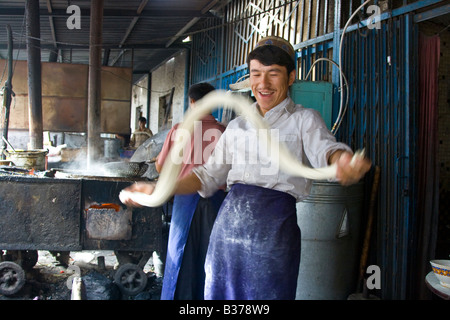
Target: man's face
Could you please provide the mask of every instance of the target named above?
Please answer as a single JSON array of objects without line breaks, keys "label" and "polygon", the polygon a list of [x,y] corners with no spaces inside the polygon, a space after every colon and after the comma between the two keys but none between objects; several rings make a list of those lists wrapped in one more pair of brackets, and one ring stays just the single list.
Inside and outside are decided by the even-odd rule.
[{"label": "man's face", "polygon": [[295,69],[288,76],[286,67],[275,64],[274,65],[266,66],[262,64],[257,60],[254,59],[250,61],[250,82],[252,91],[257,101],[263,115],[268,111],[286,99],[290,85],[292,85],[295,80]]}]

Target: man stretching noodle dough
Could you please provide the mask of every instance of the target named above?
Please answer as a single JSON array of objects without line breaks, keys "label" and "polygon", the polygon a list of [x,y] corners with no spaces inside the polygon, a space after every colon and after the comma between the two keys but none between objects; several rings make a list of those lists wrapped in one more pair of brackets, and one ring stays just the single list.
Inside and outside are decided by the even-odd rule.
[{"label": "man stretching noodle dough", "polygon": [[[206,164],[194,168],[191,174],[177,182],[175,194],[187,194],[197,191],[203,198],[211,195],[225,182],[230,189],[218,213],[211,235],[205,263],[205,299],[295,299],[300,259],[300,231],[297,224],[296,211],[296,202],[308,197],[312,181],[305,178],[290,175],[280,170],[273,170],[271,159],[266,149],[260,148],[257,133],[246,117],[240,116],[230,122],[217,144],[213,153]],[[263,118],[297,160],[316,168],[336,164],[336,178],[343,186],[358,182],[371,167],[371,161],[363,157],[354,157],[349,146],[338,142],[328,129],[318,112],[295,104],[288,96],[288,90],[296,78],[295,65],[295,52],[290,43],[281,38],[271,36],[261,39],[247,58],[250,76],[250,85],[257,102],[252,105],[253,112]],[[125,190],[152,194],[155,185],[150,183],[136,184]],[[136,205],[131,199],[123,199],[125,204]]]}]

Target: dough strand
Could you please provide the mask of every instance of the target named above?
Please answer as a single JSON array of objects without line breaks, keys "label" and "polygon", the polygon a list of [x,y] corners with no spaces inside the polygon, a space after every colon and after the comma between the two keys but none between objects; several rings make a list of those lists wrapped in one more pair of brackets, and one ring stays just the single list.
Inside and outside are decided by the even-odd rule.
[{"label": "dough strand", "polygon": [[[284,145],[272,140],[269,133],[270,128],[260,115],[254,112],[250,103],[246,98],[228,93],[225,91],[217,90],[210,93],[196,103],[196,107],[188,111],[184,120],[179,126],[179,130],[187,130],[191,136],[194,129],[194,122],[201,119],[219,106],[230,108],[239,114],[247,118],[258,131],[260,141],[271,148],[270,155],[279,154],[278,162],[281,170],[294,176],[298,176],[314,180],[328,180],[336,178],[336,164],[321,168],[313,168],[305,166],[295,158],[291,154]],[[186,141],[177,138],[163,166],[158,180],[155,187],[154,192],[150,195],[139,192],[121,191],[119,197],[122,202],[127,198],[143,206],[154,207],[160,206],[166,202],[172,195],[176,187],[177,179],[181,169],[181,163],[174,163],[171,156],[182,155],[183,149]],[[353,158],[365,156],[360,152],[356,152]],[[272,161],[277,161],[277,159],[272,159]]]}]

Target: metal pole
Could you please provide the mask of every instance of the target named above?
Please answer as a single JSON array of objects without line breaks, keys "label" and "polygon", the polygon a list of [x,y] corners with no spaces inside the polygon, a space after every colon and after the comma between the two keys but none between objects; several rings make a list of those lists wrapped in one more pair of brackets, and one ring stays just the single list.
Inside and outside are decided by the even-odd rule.
[{"label": "metal pole", "polygon": [[26,0],[26,20],[27,42],[28,66],[28,95],[29,123],[30,145],[30,149],[43,149],[43,128],[42,105],[41,78],[41,67],[40,36],[40,24],[39,1],[31,0]]},{"label": "metal pole", "polygon": [[90,30],[90,44],[89,67],[88,90],[88,107],[87,130],[87,163],[89,169],[100,156],[100,148],[101,110],[101,56],[102,50],[101,46],[102,42],[103,3],[103,0],[91,1]]},{"label": "metal pole", "polygon": [[[3,132],[2,134],[5,139],[9,139],[8,138],[9,118],[12,92],[12,87],[13,65],[13,42],[12,33],[10,25],[7,25],[6,28],[7,28],[8,50],[8,75],[7,79],[5,83],[4,96],[3,102],[4,114]],[[6,144],[2,139],[2,148],[1,159],[5,159],[5,156],[3,152],[6,148]]]}]

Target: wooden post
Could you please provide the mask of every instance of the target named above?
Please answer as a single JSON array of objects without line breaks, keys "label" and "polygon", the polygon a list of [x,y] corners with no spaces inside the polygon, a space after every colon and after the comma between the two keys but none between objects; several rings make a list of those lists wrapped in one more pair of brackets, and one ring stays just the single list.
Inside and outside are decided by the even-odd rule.
[{"label": "wooden post", "polygon": [[89,66],[88,89],[88,106],[87,129],[87,161],[88,169],[99,158],[101,147],[100,145],[101,141],[100,137],[101,127],[101,73],[102,33],[103,11],[103,0],[91,1],[90,30],[90,45]]},{"label": "wooden post", "polygon": [[40,31],[39,1],[31,0],[27,0],[25,9],[26,15],[27,49],[28,79],[28,99],[29,121],[30,149],[43,149],[43,127],[42,104],[41,73]]}]

